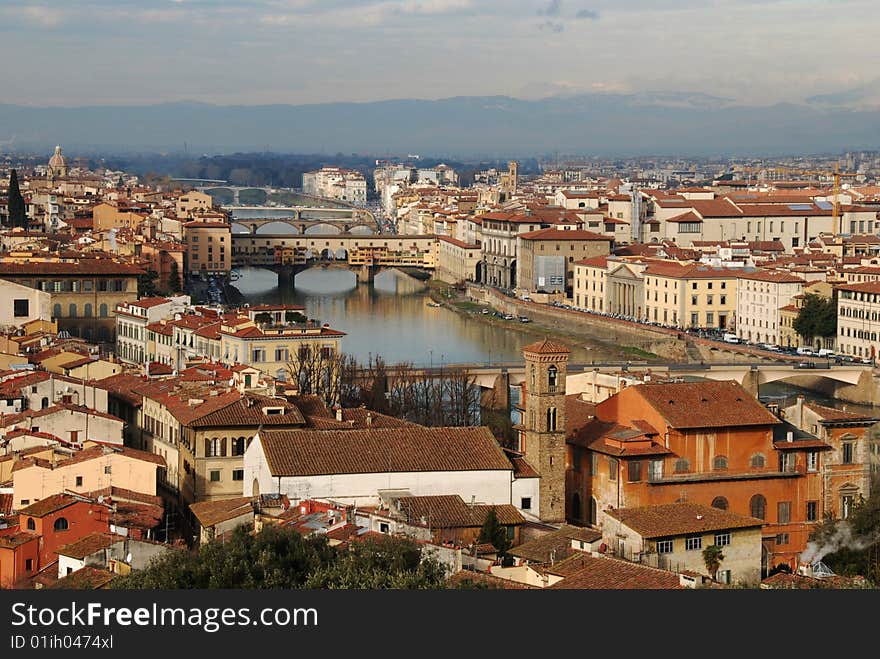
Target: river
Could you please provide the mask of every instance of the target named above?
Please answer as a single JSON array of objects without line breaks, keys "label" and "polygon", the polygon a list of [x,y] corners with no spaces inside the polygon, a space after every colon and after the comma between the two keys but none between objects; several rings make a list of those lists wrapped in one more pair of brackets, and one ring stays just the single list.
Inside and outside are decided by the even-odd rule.
[{"label": "river", "polygon": [[[330,324],[335,329],[347,332],[341,349],[364,363],[371,355],[381,355],[387,363],[409,362],[425,366],[455,363],[522,362],[522,347],[539,339],[536,335],[502,327],[440,307],[430,307],[426,284],[392,270],[380,273],[373,284],[358,284],[354,273],[346,270],[316,267],[297,274],[295,289],[290,279],[284,279],[280,286],[278,274],[262,268],[237,268],[240,278],[232,283],[250,304],[296,304],[304,306],[308,316]],[[585,362],[607,358],[598,347],[572,346],[571,362]]]}]

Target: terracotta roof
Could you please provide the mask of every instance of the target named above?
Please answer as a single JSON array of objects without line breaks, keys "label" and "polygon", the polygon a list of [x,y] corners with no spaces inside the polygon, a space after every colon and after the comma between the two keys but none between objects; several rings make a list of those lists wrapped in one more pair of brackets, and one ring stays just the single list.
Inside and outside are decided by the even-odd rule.
[{"label": "terracotta roof", "polygon": [[423,524],[430,528],[446,528],[481,527],[490,510],[494,508],[500,525],[517,525],[525,523],[525,517],[513,506],[508,504],[494,505],[480,505],[470,506],[458,495],[425,496],[402,497],[398,499],[399,512],[410,523]]},{"label": "terracotta roof", "polygon": [[574,436],[578,431],[584,427],[595,417],[596,409],[596,405],[590,402],[584,401],[579,394],[570,394],[565,396],[565,413],[566,433],[567,437]]},{"label": "terracotta roof", "polygon": [[549,573],[559,575],[564,574],[563,579],[548,588],[555,589],[683,589],[678,574],[618,559],[602,557],[596,558],[579,553],[547,569]]},{"label": "terracotta roof", "polygon": [[82,501],[82,499],[64,493],[60,493],[45,498],[35,502],[24,508],[19,510],[19,514],[41,518],[69,506]]},{"label": "terracotta roof", "polygon": [[73,542],[67,544],[57,549],[56,553],[70,558],[83,559],[91,555],[100,550],[108,548],[118,542],[126,540],[124,536],[108,533],[103,533],[97,532],[85,536]]},{"label": "terracotta roof", "polygon": [[522,348],[522,351],[535,354],[570,354],[571,350],[563,344],[552,341],[548,338],[528,345]]},{"label": "terracotta roof", "polygon": [[692,263],[685,265],[674,263],[657,263],[649,265],[643,272],[644,275],[658,276],[679,279],[716,279],[720,278],[731,279],[736,279],[740,271],[736,269],[710,266],[700,263]]},{"label": "terracotta roof", "polygon": [[[299,409],[294,405],[283,399],[253,394],[246,394],[229,402],[223,406],[191,420],[187,425],[195,428],[220,426],[227,427],[256,426],[304,426],[306,422]],[[263,407],[282,408],[283,413],[277,414],[264,414]]]},{"label": "terracotta roof", "polygon": [[563,524],[558,530],[544,534],[511,549],[508,553],[534,563],[549,563],[553,561],[559,561],[576,552],[571,546],[571,541],[576,540],[591,543],[601,539],[602,533],[592,529]]},{"label": "terracotta roof", "polygon": [[695,428],[730,427],[760,425],[775,425],[780,421],[736,381],[703,381],[682,383],[651,383],[636,385],[630,388],[635,391],[666,419],[671,427],[680,429]]},{"label": "terracotta roof", "polygon": [[611,241],[612,237],[584,230],[562,230],[551,227],[521,234],[519,237],[524,240],[552,240],[559,241],[563,240],[582,241]]},{"label": "terracotta roof", "polygon": [[856,292],[873,293],[880,293],[880,281],[868,281],[870,282],[853,283],[841,284],[836,287],[836,289]]},{"label": "terracotta roof", "polygon": [[804,402],[804,406],[814,412],[824,420],[831,421],[839,421],[876,420],[876,417],[852,412],[817,404],[813,402]]},{"label": "terracotta roof", "polygon": [[302,430],[262,431],[259,436],[272,476],[295,476],[397,472],[511,470],[512,466],[495,439],[486,427],[432,427],[408,426],[400,428],[389,428],[316,431]]},{"label": "terracotta roof", "polygon": [[57,275],[121,275],[134,276],[145,274],[145,270],[133,265],[109,259],[97,259],[83,258],[75,262],[33,261],[0,261],[0,276]]},{"label": "terracotta roof", "polygon": [[106,569],[97,568],[92,566],[85,566],[68,575],[66,575],[47,588],[55,589],[78,590],[90,590],[99,589],[104,587],[118,576]]},{"label": "terracotta roof", "polygon": [[758,527],[767,523],[762,520],[707,506],[688,502],[675,503],[631,508],[605,510],[607,515],[625,524],[645,538],[652,538],[701,533],[720,530]]},{"label": "terracotta roof", "polygon": [[212,527],[219,523],[245,515],[254,513],[253,497],[240,497],[236,498],[208,501],[190,504],[190,509],[203,528]]},{"label": "terracotta roof", "polygon": [[608,261],[608,257],[604,255],[597,256],[580,260],[575,262],[575,265],[583,265],[593,267],[603,268],[607,268]]},{"label": "terracotta roof", "polygon": [[33,541],[38,541],[42,537],[34,533],[30,533],[25,531],[19,531],[0,536],[0,547],[4,548],[13,549]]},{"label": "terracotta roof", "polygon": [[804,283],[803,279],[795,276],[787,272],[775,270],[757,270],[753,271],[743,270],[738,275],[738,279],[744,279],[775,283]]},{"label": "terracotta roof", "polygon": [[472,244],[462,241],[452,237],[442,235],[438,237],[440,241],[449,243],[458,247],[466,249],[481,249],[480,245]]}]

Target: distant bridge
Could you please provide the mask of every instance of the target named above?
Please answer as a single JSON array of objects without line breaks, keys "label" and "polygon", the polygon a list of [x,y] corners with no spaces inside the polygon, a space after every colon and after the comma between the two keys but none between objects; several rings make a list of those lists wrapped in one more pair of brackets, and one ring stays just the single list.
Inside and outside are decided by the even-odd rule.
[{"label": "distant bridge", "polygon": [[[757,397],[760,385],[802,376],[826,379],[847,385],[873,387],[874,377],[872,366],[855,364],[835,365],[822,362],[812,362],[814,366],[806,368],[791,363],[757,362],[706,364],[659,363],[655,364],[624,362],[606,362],[585,364],[569,364],[567,371],[570,376],[596,371],[603,374],[642,373],[662,374],[670,378],[699,378],[715,380],[735,380]],[[506,364],[445,364],[441,369],[464,369],[482,389],[493,389],[499,376],[504,376],[512,386],[525,381],[525,367],[522,362]],[[439,375],[441,366],[419,368],[425,373]]]},{"label": "distant bridge", "polygon": [[[364,209],[309,207],[259,207],[227,206],[223,208],[233,212],[232,229],[233,234],[276,234],[281,230],[285,230],[290,234],[320,233],[325,234],[346,233],[369,234],[376,233],[378,226],[374,217],[370,211]],[[278,211],[279,215],[254,218],[235,217],[235,211],[242,210]]]}]

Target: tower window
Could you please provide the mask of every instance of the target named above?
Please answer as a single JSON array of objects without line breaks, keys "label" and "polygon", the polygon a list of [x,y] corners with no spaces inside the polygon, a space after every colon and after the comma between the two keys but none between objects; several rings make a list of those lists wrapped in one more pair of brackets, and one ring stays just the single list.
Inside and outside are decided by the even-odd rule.
[{"label": "tower window", "polygon": [[547,409],[547,430],[550,432],[556,431],[557,425],[557,411],[555,407],[552,407]]},{"label": "tower window", "polygon": [[558,376],[558,371],[555,366],[551,365],[548,369],[548,386],[551,393],[556,391]]}]

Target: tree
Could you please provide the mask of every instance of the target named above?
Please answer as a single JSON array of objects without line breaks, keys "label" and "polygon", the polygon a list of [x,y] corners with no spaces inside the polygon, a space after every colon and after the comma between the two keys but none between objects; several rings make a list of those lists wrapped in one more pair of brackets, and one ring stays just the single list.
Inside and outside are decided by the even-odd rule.
[{"label": "tree", "polygon": [[713,581],[716,580],[717,573],[724,558],[722,548],[714,544],[704,548],[702,554],[705,565]]},{"label": "tree", "polygon": [[803,305],[793,323],[793,329],[809,343],[816,337],[824,338],[836,336],[837,330],[837,304],[834,298],[826,298],[809,292],[805,297]]},{"label": "tree", "polygon": [[159,277],[158,272],[154,270],[150,270],[143,274],[138,276],[138,297],[154,297],[157,293],[157,288],[156,283]]},{"label": "tree", "polygon": [[285,321],[289,323],[304,323],[308,320],[306,316],[299,312],[293,311],[287,311],[285,314]]},{"label": "tree", "polygon": [[258,324],[267,324],[271,323],[273,318],[271,314],[267,312],[260,312],[254,316],[254,321]]},{"label": "tree", "polygon": [[24,200],[21,193],[16,169],[12,169],[10,173],[10,179],[8,189],[8,200],[9,224],[11,228],[20,227],[26,229],[28,225]]},{"label": "tree", "polygon": [[511,546],[511,542],[507,533],[507,527],[500,524],[495,508],[492,507],[487,514],[480,532],[478,542],[492,544],[502,559]]},{"label": "tree", "polygon": [[304,536],[295,530],[277,525],[266,525],[256,534],[249,525],[240,525],[225,542],[217,539],[203,545],[197,551],[179,550],[168,552],[155,559],[144,569],[116,579],[111,583],[114,589],[292,589],[317,588],[441,588],[446,570],[433,556],[424,556],[419,545],[407,539],[387,537],[376,541],[356,542],[343,550],[330,547],[323,535]]},{"label": "tree", "polygon": [[182,289],[179,267],[176,260],[172,260],[169,268],[168,283],[168,290],[172,293],[179,293]]}]

